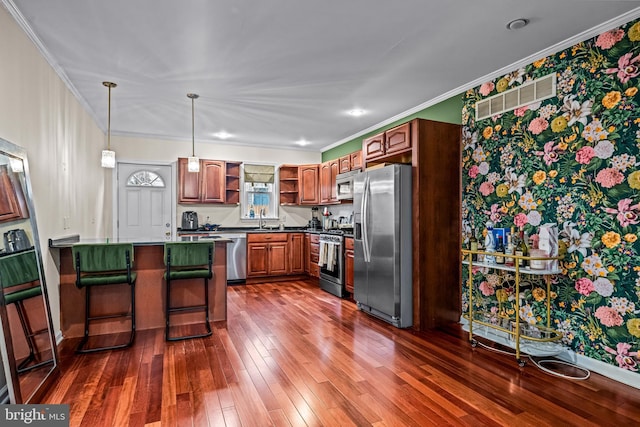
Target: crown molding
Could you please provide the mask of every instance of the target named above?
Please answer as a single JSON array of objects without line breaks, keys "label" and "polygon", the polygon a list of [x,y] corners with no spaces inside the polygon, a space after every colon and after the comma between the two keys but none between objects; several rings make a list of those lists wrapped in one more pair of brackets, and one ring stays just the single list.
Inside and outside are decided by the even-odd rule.
[{"label": "crown molding", "polygon": [[102,126],[102,122],[97,117],[95,112],[81,95],[71,81],[63,69],[50,53],[46,47],[32,29],[20,11],[12,0],[0,0],[2,4],[18,25],[24,32],[36,47],[47,62],[84,109],[91,117],[102,132],[106,132],[106,127]]},{"label": "crown molding", "polygon": [[523,67],[539,59],[553,54],[596,36],[606,31],[610,30],[640,17],[640,7],[638,7],[573,36],[567,39],[535,53],[513,63],[458,87],[392,117],[367,128],[348,137],[344,138],[321,149],[322,152],[326,151],[381,128],[394,122],[451,98],[452,97],[461,95],[465,92],[497,77],[501,77],[516,69]]}]

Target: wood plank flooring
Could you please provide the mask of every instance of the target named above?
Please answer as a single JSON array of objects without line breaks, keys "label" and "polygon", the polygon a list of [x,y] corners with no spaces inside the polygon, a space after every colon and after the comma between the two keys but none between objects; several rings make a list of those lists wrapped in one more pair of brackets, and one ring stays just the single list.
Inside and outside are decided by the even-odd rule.
[{"label": "wood plank flooring", "polygon": [[354,303],[323,293],[312,280],[228,287],[228,321],[215,323],[214,334],[209,338],[166,343],[162,330],[139,331],[133,348],[85,355],[74,355],[75,340],[64,341],[60,349],[62,376],[42,399],[43,403],[70,403],[72,426],[377,426],[483,425],[522,426],[628,426],[640,424],[640,391],[594,374],[586,381],[565,380],[545,374],[532,365],[519,368],[514,358],[479,348],[473,349],[458,328],[421,334],[396,329],[356,310]]}]

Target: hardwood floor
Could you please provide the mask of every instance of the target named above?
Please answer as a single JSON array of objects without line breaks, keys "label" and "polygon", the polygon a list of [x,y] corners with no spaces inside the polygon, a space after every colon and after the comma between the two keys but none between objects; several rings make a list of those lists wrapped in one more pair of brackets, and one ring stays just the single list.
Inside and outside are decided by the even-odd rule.
[{"label": "hardwood floor", "polygon": [[162,330],[138,331],[134,348],[84,355],[74,355],[75,340],[67,340],[60,348],[62,373],[57,384],[42,398],[42,403],[70,403],[72,426],[207,426],[303,426],[427,426],[431,425],[576,426],[627,426],[640,424],[640,391],[594,374],[586,381],[565,380],[545,374],[532,365],[519,368],[513,357],[470,346],[465,335],[457,329],[419,334],[396,329],[356,310],[354,304],[321,291],[313,282],[297,281],[228,287],[228,322],[216,322],[213,337],[166,343]]}]

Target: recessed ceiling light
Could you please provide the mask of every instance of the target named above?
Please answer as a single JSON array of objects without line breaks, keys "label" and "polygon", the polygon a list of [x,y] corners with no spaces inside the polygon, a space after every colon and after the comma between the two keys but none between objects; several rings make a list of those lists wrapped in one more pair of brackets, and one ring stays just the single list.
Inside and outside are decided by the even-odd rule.
[{"label": "recessed ceiling light", "polygon": [[506,28],[510,30],[517,30],[522,28],[528,25],[529,21],[528,19],[522,18],[518,18],[507,23]]},{"label": "recessed ceiling light", "polygon": [[306,146],[311,144],[311,142],[304,139],[299,139],[301,140],[295,141],[295,145],[296,144],[300,146]]},{"label": "recessed ceiling light", "polygon": [[348,110],[348,114],[355,117],[358,117],[363,115],[366,114],[366,111],[362,109],[354,109],[349,111]]},{"label": "recessed ceiling light", "polygon": [[227,139],[233,136],[233,135],[224,131],[219,131],[221,132],[214,133],[213,136],[220,139]]}]

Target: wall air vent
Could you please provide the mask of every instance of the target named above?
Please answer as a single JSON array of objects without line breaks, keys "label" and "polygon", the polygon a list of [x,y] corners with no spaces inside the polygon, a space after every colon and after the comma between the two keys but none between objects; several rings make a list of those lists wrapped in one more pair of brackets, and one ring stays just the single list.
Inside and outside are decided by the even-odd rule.
[{"label": "wall air vent", "polygon": [[553,73],[532,81],[527,82],[517,87],[487,98],[476,103],[476,121],[481,120],[499,114],[510,111],[522,106],[547,99],[556,96],[556,74]]}]

